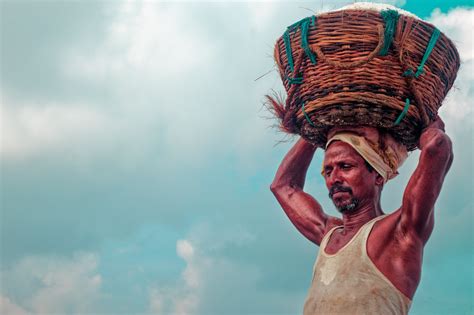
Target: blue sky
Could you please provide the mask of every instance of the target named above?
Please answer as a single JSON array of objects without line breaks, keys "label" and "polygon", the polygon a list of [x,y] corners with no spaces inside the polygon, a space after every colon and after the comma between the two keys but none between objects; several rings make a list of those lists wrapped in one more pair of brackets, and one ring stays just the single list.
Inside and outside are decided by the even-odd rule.
[{"label": "blue sky", "polygon": [[[289,24],[315,12],[336,8],[354,1],[270,2],[113,2],[1,1],[1,104],[0,188],[1,194],[1,239],[0,310],[8,314],[301,314],[318,248],[302,237],[289,222],[268,189],[277,166],[296,138],[289,138],[271,127],[274,123],[262,105],[266,93],[283,90],[272,59],[274,43]],[[472,1],[387,1],[434,23],[457,44],[463,63],[457,79],[440,112],[454,144],[455,159],[436,206],[436,227],[426,248],[421,283],[413,301],[412,314],[468,314],[473,312],[473,143],[473,86],[474,60],[472,36],[474,15]],[[404,187],[416,165],[418,152],[413,153],[400,171],[400,175],[385,187],[382,203],[388,213],[399,206]],[[317,153],[309,171],[306,190],[315,196],[329,212],[336,215],[319,172],[323,152]],[[269,74],[255,82],[256,78],[273,69]]]}]

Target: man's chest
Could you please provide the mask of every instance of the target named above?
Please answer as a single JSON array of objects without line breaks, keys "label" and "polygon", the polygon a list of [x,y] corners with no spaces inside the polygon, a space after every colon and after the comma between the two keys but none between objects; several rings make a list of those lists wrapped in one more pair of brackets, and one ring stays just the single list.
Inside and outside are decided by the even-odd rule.
[{"label": "man's chest", "polygon": [[[356,265],[358,259],[364,257],[396,287],[400,291],[408,297],[412,297],[418,285],[421,273],[422,251],[422,245],[411,242],[397,234],[396,229],[388,222],[376,222],[372,229],[365,231],[351,231],[347,232],[340,228],[336,229],[330,236],[324,249],[325,254],[333,256],[345,256]],[[351,256],[347,256],[347,252],[351,252]]]},{"label": "man's chest", "polygon": [[347,246],[352,241],[354,237],[357,233],[357,231],[346,233],[341,229],[337,229],[332,233],[324,250],[327,254],[332,255],[336,254],[342,249]]}]

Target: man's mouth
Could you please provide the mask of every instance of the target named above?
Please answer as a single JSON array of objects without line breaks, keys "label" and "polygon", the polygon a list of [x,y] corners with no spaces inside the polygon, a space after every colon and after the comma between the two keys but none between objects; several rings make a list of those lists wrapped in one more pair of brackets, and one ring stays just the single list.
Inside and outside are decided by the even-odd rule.
[{"label": "man's mouth", "polygon": [[331,199],[337,194],[347,193],[352,195],[352,189],[348,187],[340,186],[334,186],[330,188],[329,196]]}]

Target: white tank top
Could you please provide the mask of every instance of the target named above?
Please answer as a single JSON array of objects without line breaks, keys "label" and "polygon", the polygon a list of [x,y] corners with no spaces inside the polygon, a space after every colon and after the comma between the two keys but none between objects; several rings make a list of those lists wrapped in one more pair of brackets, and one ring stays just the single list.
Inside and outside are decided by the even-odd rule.
[{"label": "white tank top", "polygon": [[398,290],[377,268],[367,255],[366,247],[367,239],[375,223],[386,215],[375,218],[362,226],[349,242],[335,254],[326,254],[325,249],[331,235],[338,227],[333,228],[326,234],[321,243],[319,254],[314,266],[312,283],[304,307],[304,315],[315,315],[346,314],[355,315],[359,314],[368,315],[391,315],[407,314],[412,301]]}]

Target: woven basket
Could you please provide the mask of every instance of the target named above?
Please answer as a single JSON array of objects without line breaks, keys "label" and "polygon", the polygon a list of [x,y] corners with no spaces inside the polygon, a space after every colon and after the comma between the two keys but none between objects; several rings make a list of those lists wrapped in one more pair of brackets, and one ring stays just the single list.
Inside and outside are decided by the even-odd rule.
[{"label": "woven basket", "polygon": [[365,125],[375,127],[391,133],[395,139],[406,145],[408,150],[415,149],[422,129],[435,119],[442,102],[455,79],[460,63],[458,53],[453,43],[432,25],[414,17],[400,14],[393,10],[378,11],[355,9],[347,9],[305,18],[289,27],[283,36],[278,39],[275,48],[275,58],[287,95],[285,103],[270,98],[276,114],[281,121],[281,128],[288,133],[300,134],[304,138],[318,145],[325,144],[328,130],[334,126]]}]

